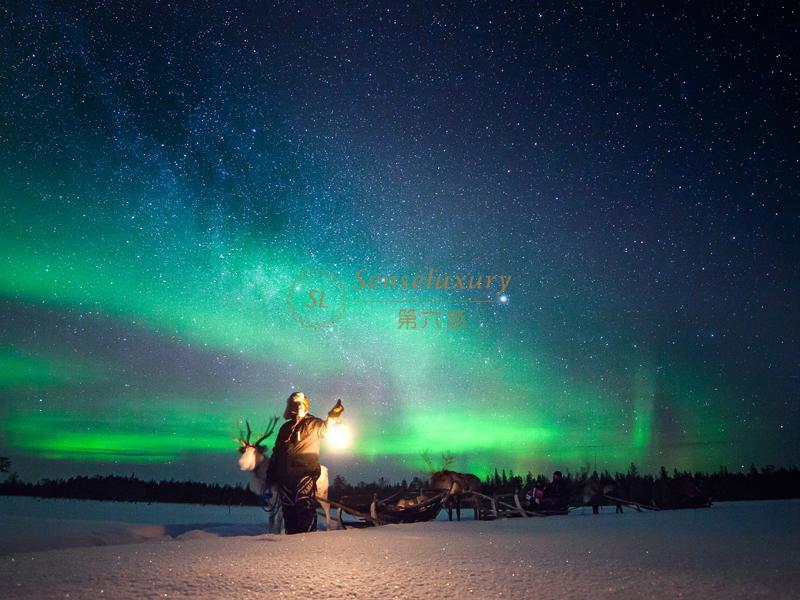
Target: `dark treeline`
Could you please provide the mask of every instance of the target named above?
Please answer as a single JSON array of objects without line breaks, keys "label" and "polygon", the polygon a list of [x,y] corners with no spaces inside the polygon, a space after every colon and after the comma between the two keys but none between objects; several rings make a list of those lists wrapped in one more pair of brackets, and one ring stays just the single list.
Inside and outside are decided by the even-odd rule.
[{"label": "dark treeline", "polygon": [[[584,469],[576,473],[564,472],[564,477],[572,491],[570,503],[576,505],[587,504],[586,490],[594,486],[612,486],[617,490],[625,490],[624,495],[633,499],[639,497],[643,500],[657,491],[684,485],[689,482],[716,501],[800,498],[800,471],[797,467],[777,468],[770,466],[759,469],[752,465],[747,472],[730,472],[724,467],[713,473],[693,473],[675,470],[670,474],[663,467],[657,475],[642,475],[632,463],[626,473],[592,472]],[[19,480],[15,473],[0,483],[0,495],[147,502],[163,502],[232,505],[259,505],[260,499],[243,484],[225,485],[173,480],[145,481],[132,476],[80,476],[67,479],[45,479],[35,483],[27,483]],[[349,496],[373,494],[384,497],[399,491],[427,489],[429,480],[416,477],[410,481],[390,482],[382,478],[374,482],[359,482],[353,485],[340,475],[334,478],[328,495],[333,499]],[[527,490],[534,486],[545,486],[549,480],[545,475],[517,475],[510,471],[496,470],[484,480],[484,493],[488,494]]]},{"label": "dark treeline", "polygon": [[145,481],[132,476],[91,476],[80,476],[64,479],[44,479],[37,483],[28,483],[20,481],[13,476],[0,483],[0,495],[122,501],[210,504],[229,505],[258,505],[261,500],[247,488],[246,484],[236,485],[222,485],[197,482],[168,480],[156,481]]},{"label": "dark treeline", "polygon": [[[573,474],[566,470],[564,477],[568,487],[571,491],[570,504],[574,506],[591,503],[589,497],[603,490],[610,495],[615,494],[620,497],[650,504],[662,497],[680,495],[689,487],[716,501],[755,500],[800,498],[800,470],[795,466],[787,468],[776,468],[771,465],[758,469],[753,465],[745,472],[730,472],[725,466],[712,473],[694,472],[673,470],[671,474],[662,466],[657,475],[641,474],[632,462],[626,473],[604,471],[599,473],[585,469]],[[516,490],[527,490],[534,486],[544,487],[550,479],[542,475],[534,476],[530,471],[524,476],[495,469],[494,473],[484,480],[485,493],[500,493]]]}]

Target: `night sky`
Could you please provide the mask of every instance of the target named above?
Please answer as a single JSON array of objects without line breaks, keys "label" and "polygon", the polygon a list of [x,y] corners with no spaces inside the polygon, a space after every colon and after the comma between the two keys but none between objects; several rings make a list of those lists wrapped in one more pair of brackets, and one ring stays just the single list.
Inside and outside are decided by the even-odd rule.
[{"label": "night sky", "polygon": [[[262,428],[294,389],[311,395],[313,413],[322,416],[341,397],[354,442],[347,450],[324,449],[323,463],[350,480],[422,476],[421,452],[454,454],[454,467],[483,475],[495,466],[520,472],[578,468],[707,469],[797,464],[800,459],[800,323],[798,316],[798,106],[798,8],[792,3],[431,3],[101,2],[11,2],[0,7],[0,447],[23,479],[101,473],[227,481],[241,479],[232,440],[243,417]],[[435,289],[436,275],[452,284],[472,278],[473,289]],[[411,281],[432,271],[435,284],[415,290]],[[306,306],[313,289],[327,292],[323,306]],[[499,275],[512,277],[501,295]]]}]

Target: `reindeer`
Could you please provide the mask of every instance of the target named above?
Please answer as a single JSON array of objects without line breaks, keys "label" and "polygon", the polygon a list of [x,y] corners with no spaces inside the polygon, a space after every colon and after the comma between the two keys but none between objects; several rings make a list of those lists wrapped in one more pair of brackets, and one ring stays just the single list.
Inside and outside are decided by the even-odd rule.
[{"label": "reindeer", "polygon": [[[254,442],[250,443],[251,429],[248,421],[246,421],[247,432],[246,437],[240,429],[238,438],[233,438],[239,445],[238,449],[241,455],[238,461],[241,471],[250,471],[251,477],[247,487],[254,493],[261,496],[267,483],[266,478],[267,473],[268,461],[264,453],[265,449],[262,442],[271,436],[278,422],[278,417],[273,417],[264,433]],[[276,484],[271,484],[270,497],[268,508],[269,515],[268,532],[280,534],[283,526],[283,519],[279,492]],[[328,489],[329,485],[328,470],[325,466],[321,466],[321,471],[316,483],[316,496],[325,514],[326,529],[330,530],[331,526],[330,511],[330,504],[324,501],[328,499]]]},{"label": "reindeer", "polygon": [[467,496],[473,501],[475,520],[480,520],[480,497],[471,493],[481,491],[482,487],[480,479],[473,474],[456,472],[448,469],[455,459],[450,455],[443,455],[443,466],[442,470],[434,471],[432,460],[424,453],[423,458],[432,472],[430,481],[433,489],[447,491],[449,495],[447,500],[448,516],[452,522],[452,510],[455,505],[457,521],[460,521],[462,497]]},{"label": "reindeer", "polygon": [[455,472],[450,470],[442,470],[432,474],[431,479],[431,486],[437,490],[448,491],[449,495],[447,502],[449,520],[452,520],[452,513],[453,505],[455,505],[457,520],[460,521],[461,509],[461,501],[464,496],[469,497],[473,504],[475,521],[480,519],[480,498],[470,492],[479,492],[482,488],[480,480],[478,477],[472,474]]}]

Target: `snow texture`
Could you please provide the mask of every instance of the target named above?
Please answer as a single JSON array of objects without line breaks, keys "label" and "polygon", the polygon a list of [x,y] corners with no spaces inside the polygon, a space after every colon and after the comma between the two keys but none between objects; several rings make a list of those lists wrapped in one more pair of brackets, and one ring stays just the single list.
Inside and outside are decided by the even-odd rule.
[{"label": "snow texture", "polygon": [[[677,598],[797,598],[800,590],[800,501],[721,503],[708,509],[615,515],[608,509],[598,517],[584,512],[558,517],[502,520],[493,522],[437,522],[289,536],[259,535],[259,509],[237,509],[226,519],[213,516],[215,523],[201,523],[203,516],[228,511],[227,507],[179,507],[144,506],[152,518],[184,512],[179,524],[163,525],[73,519],[60,526],[17,514],[23,507],[0,506],[5,555],[0,557],[0,598],[116,598],[169,597],[219,598],[242,597],[385,598],[450,598],[470,595],[480,598]],[[53,543],[85,546],[24,553],[25,546],[42,547],[47,533],[57,532]],[[91,524],[81,539],[64,535],[76,523]],[[19,528],[23,519],[30,518],[26,531]]]}]

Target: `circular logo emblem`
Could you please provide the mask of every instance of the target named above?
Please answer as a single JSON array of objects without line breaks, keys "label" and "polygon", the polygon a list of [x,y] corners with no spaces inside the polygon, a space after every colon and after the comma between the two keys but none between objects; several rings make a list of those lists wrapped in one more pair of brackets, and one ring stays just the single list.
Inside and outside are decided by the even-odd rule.
[{"label": "circular logo emblem", "polygon": [[302,326],[310,328],[327,328],[341,318],[345,311],[347,299],[346,287],[342,281],[334,274],[322,269],[312,269],[304,272],[297,277],[287,291],[289,312]]}]

